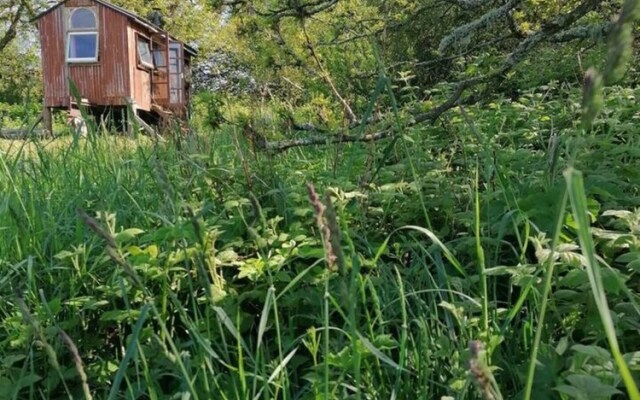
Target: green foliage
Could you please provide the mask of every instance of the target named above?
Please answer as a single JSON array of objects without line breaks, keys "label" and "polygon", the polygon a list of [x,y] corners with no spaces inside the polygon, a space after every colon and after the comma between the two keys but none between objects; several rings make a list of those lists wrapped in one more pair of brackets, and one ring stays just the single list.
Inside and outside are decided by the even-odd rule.
[{"label": "green foliage", "polygon": [[[453,108],[433,125],[413,124],[413,116],[446,102],[459,81],[493,74],[515,44],[497,42],[467,54],[429,64],[443,38],[470,22],[473,29],[446,48],[461,52],[493,38],[511,16],[523,31],[541,29],[548,17],[571,10],[578,2],[523,1],[520,14],[495,14],[487,2],[452,8],[447,2],[426,1],[340,2],[318,11],[323,2],[249,2],[214,11],[205,4],[157,3],[165,11],[175,10],[170,26],[178,37],[194,38],[205,29],[204,46],[213,46],[212,37],[246,65],[251,65],[260,85],[259,96],[230,97],[224,93],[200,93],[193,104],[199,135],[175,136],[159,141],[97,134],[93,125],[87,138],[63,138],[53,142],[10,142],[0,155],[0,295],[0,398],[22,398],[41,393],[52,398],[231,398],[238,399],[519,398],[533,392],[550,399],[635,397],[633,381],[639,377],[640,165],[636,130],[638,89],[592,85],[585,93],[571,85],[583,67],[572,62],[579,47],[540,46],[538,54],[494,83],[486,80],[470,93],[493,95],[478,105]],[[348,132],[349,122],[341,99],[373,120],[363,133],[394,125],[398,134],[391,141],[304,148],[276,154],[256,151],[257,140],[290,138],[301,130]],[[24,93],[35,93],[26,85],[4,86],[8,111],[29,113],[15,104],[35,104]],[[600,63],[601,47],[578,53],[585,66]],[[123,5],[144,14],[153,4],[129,2]],[[601,15],[590,13],[580,23],[602,22]],[[581,128],[583,108],[587,109],[589,131]],[[394,121],[375,120],[391,108]],[[384,84],[388,75],[396,93],[384,92]],[[561,174],[566,168],[571,179],[568,186]],[[210,23],[223,14],[227,24]],[[473,26],[483,14],[491,20]]]},{"label": "green foliage", "polygon": [[197,45],[200,55],[206,57],[212,50],[217,39],[215,35],[202,33],[209,33],[213,28],[211,27],[212,23],[220,18],[219,13],[214,12],[207,1],[197,0],[187,2],[176,0],[113,0],[112,3],[122,7],[141,16],[146,18],[152,10],[156,9],[161,13],[165,28],[174,36],[187,43]]},{"label": "green foliage", "polygon": [[223,110],[224,103],[223,98],[219,95],[208,92],[202,92],[197,95],[194,102],[194,107],[198,109],[198,114],[203,116],[207,128],[215,130],[219,128],[224,121]]},{"label": "green foliage", "polygon": [[[505,99],[451,113],[439,126],[412,128],[388,150],[382,146],[342,145],[330,151],[306,149],[279,155],[252,152],[239,131],[224,123],[219,132],[159,143],[104,136],[47,144],[36,141],[2,156],[0,232],[0,292],[7,301],[0,305],[1,384],[7,398],[45,389],[51,397],[83,397],[83,380],[68,344],[60,337],[63,330],[76,346],[93,398],[118,398],[121,393],[159,398],[190,394],[194,398],[403,398],[497,396],[513,399],[530,381],[535,392],[554,398],[609,397],[626,391],[593,297],[586,254],[581,251],[578,238],[586,223],[558,206],[566,187],[560,177],[575,150],[586,155],[573,163],[583,171],[586,206],[602,283],[622,358],[634,378],[638,373],[638,254],[640,250],[637,139],[633,129],[637,89],[606,89],[604,109],[587,135],[579,127],[581,92],[553,85],[523,93],[517,101]],[[330,236],[339,231],[344,270],[326,268],[326,247],[305,187],[308,180],[331,199],[336,217]],[[538,319],[543,277],[550,262],[555,267],[549,285],[549,310],[543,323]],[[274,110],[257,115],[237,105],[224,112],[242,114],[266,126]],[[534,378],[526,374],[536,333],[541,337]],[[482,357],[469,350],[470,341],[484,342]],[[559,139],[554,151],[549,140],[555,131]],[[485,267],[477,268],[482,253]],[[483,384],[490,375],[495,383]]]},{"label": "green foliage", "polygon": [[42,95],[42,81],[39,62],[39,49],[33,47],[21,48],[15,40],[2,51],[3,61],[0,65],[0,127],[17,126],[23,125],[34,118],[40,110],[39,102]]}]

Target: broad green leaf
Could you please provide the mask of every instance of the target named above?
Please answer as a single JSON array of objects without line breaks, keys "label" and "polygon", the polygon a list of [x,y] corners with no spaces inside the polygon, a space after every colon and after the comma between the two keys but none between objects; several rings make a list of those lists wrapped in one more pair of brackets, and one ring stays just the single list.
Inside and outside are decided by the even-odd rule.
[{"label": "broad green leaf", "polygon": [[573,386],[579,388],[583,391],[588,394],[589,398],[601,398],[599,397],[609,398],[614,395],[623,394],[619,390],[612,386],[602,383],[601,380],[594,376],[578,374],[574,374],[569,376],[565,379],[570,382]]},{"label": "broad green leaf", "polygon": [[600,347],[593,345],[588,346],[586,345],[577,344],[570,347],[573,351],[595,358],[599,360],[607,361],[611,360],[611,355],[609,351]]},{"label": "broad green leaf", "polygon": [[142,233],[144,233],[144,231],[140,229],[136,228],[130,228],[120,232],[115,235],[115,238],[118,243],[125,243],[130,241]]}]

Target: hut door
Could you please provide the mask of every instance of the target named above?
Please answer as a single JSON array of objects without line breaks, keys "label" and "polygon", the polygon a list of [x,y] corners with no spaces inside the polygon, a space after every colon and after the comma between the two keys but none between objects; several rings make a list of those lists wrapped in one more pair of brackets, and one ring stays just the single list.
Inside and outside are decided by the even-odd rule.
[{"label": "hut door", "polygon": [[183,69],[183,64],[182,47],[180,43],[176,42],[171,42],[169,48],[169,86],[170,96],[169,103],[173,105],[182,105],[184,101]]},{"label": "hut door", "polygon": [[166,40],[162,37],[155,37],[152,42],[153,50],[153,54],[155,69],[153,73],[152,84],[152,93],[154,102],[155,102],[161,105],[166,105],[169,100],[169,84],[167,58],[167,51],[168,45]]}]

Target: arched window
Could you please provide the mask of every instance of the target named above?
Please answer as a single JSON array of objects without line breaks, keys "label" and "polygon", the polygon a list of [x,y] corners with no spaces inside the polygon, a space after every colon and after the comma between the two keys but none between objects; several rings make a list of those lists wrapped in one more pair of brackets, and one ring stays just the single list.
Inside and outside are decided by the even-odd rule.
[{"label": "arched window", "polygon": [[70,12],[68,26],[67,57],[67,62],[94,62],[98,60],[98,42],[97,19],[94,10],[87,8],[73,8]]},{"label": "arched window", "polygon": [[74,10],[71,14],[70,21],[70,29],[97,29],[96,17],[93,11],[89,9],[85,8],[79,8]]}]

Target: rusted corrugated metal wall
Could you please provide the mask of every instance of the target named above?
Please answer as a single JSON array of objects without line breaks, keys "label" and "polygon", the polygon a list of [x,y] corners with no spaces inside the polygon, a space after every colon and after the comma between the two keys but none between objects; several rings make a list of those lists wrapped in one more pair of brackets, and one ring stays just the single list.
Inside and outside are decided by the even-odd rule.
[{"label": "rusted corrugated metal wall", "polygon": [[[96,105],[126,105],[126,97],[132,97],[129,71],[128,34],[127,36],[128,18],[120,13],[89,0],[71,0],[41,18],[40,34],[42,42],[43,73],[45,85],[45,105],[51,107],[69,107],[70,92],[67,78],[71,79],[79,90],[81,96]],[[65,20],[68,16],[64,8],[89,6],[97,11],[99,37],[98,42],[98,63],[65,63],[65,45],[66,41]]]},{"label": "rusted corrugated metal wall", "polygon": [[39,20],[41,47],[41,51],[43,63],[42,67],[43,73],[45,105],[49,107],[68,106],[69,91],[66,80],[65,65],[64,16],[63,7],[59,7]]}]

